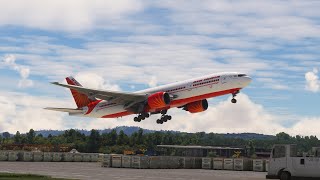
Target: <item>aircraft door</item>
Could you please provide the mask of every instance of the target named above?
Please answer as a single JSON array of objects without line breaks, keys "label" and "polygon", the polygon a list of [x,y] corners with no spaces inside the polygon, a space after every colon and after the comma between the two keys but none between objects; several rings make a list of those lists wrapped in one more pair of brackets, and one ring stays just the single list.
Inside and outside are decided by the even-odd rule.
[{"label": "aircraft door", "polygon": [[223,85],[227,83],[228,81],[228,77],[226,76],[222,76],[221,79],[221,84]]}]

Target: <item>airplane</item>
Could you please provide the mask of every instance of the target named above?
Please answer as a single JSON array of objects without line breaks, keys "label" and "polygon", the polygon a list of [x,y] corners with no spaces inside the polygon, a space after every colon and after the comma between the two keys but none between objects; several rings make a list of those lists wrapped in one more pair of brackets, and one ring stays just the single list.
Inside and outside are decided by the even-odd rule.
[{"label": "airplane", "polygon": [[58,82],[52,82],[52,84],[64,87],[70,89],[73,97],[77,106],[77,109],[65,108],[55,108],[49,107],[44,109],[63,112],[67,112],[72,116],[77,116],[99,118],[116,118],[125,116],[135,114],[134,121],[139,123],[154,114],[161,114],[160,118],[156,120],[156,124],[162,124],[173,118],[167,114],[169,108],[180,108],[191,113],[197,113],[205,111],[208,109],[208,103],[207,99],[219,96],[230,94],[232,95],[231,103],[237,103],[236,96],[240,91],[242,89],[250,84],[252,80],[249,76],[243,73],[231,72],[225,72],[223,73],[218,73],[169,84],[143,90],[134,92],[122,92],[101,90],[82,87],[82,85],[71,76],[66,78],[67,84],[62,84]]}]

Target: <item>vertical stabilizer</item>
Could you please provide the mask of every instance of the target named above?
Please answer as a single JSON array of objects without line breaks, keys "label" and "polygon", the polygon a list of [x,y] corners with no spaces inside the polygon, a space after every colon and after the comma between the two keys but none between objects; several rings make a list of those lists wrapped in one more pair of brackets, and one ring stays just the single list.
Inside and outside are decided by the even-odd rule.
[{"label": "vertical stabilizer", "polygon": [[[78,108],[81,108],[88,105],[90,103],[94,101],[94,100],[89,99],[87,95],[79,93],[78,91],[71,89],[70,90],[71,92],[76,104]],[[66,80],[69,85],[79,86],[83,86],[78,82],[74,79],[74,78],[70,76],[71,77],[67,77]]]}]

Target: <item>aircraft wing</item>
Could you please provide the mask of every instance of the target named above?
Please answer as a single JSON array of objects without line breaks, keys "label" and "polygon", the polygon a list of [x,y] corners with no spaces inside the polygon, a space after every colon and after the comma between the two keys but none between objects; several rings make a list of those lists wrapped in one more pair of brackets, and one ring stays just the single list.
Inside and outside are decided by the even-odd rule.
[{"label": "aircraft wing", "polygon": [[78,92],[86,95],[90,98],[97,98],[111,102],[119,103],[123,104],[127,107],[134,104],[138,102],[141,102],[147,99],[147,95],[145,94],[140,94],[123,92],[109,91],[93,89],[78,86],[63,84],[57,82],[53,82],[52,84],[64,87],[78,91]]}]

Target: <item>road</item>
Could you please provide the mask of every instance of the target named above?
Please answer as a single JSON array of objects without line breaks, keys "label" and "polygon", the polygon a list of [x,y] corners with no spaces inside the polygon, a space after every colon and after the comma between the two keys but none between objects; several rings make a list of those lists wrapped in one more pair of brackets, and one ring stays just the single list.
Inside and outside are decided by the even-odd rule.
[{"label": "road", "polygon": [[100,180],[104,179],[113,180],[111,179],[132,180],[183,180],[187,179],[198,180],[261,180],[265,179],[266,172],[236,171],[213,170],[195,169],[136,169],[114,168],[106,168],[100,167],[100,163],[89,163],[81,162],[83,163],[73,162],[0,162],[0,172],[25,173],[47,175],[54,177],[60,178],[83,179],[85,180],[90,179]]}]

